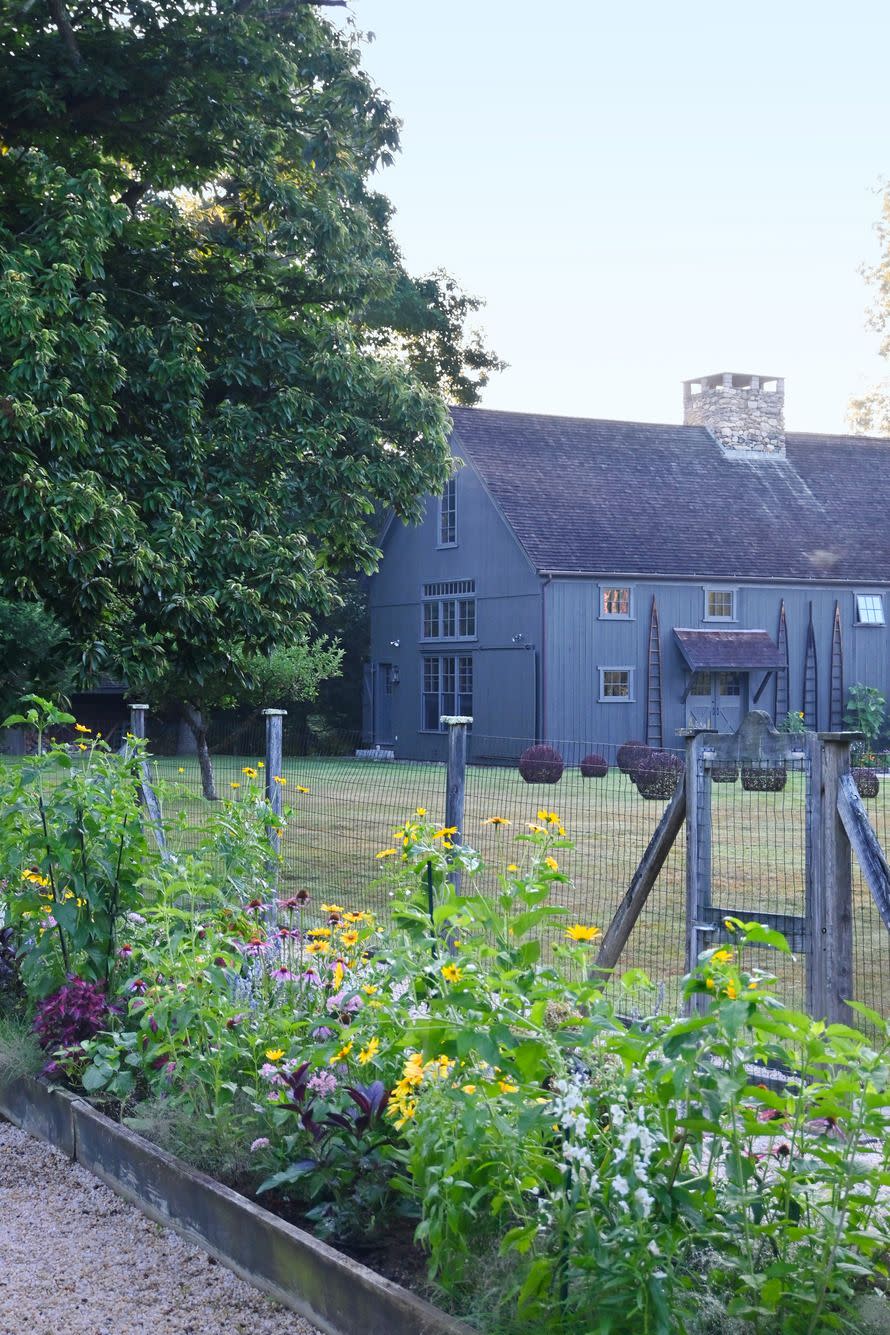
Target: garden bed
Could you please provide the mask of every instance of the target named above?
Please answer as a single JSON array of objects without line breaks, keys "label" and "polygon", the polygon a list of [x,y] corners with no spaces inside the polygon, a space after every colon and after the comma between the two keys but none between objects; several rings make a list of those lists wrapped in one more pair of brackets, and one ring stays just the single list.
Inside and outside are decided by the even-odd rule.
[{"label": "garden bed", "polygon": [[194,1169],[97,1111],[86,1101],[61,1088],[27,1077],[0,1083],[0,1114],[17,1126],[60,1150],[150,1217],[203,1248],[231,1270],[331,1335],[471,1335],[471,1327],[445,1314],[412,1293]]}]

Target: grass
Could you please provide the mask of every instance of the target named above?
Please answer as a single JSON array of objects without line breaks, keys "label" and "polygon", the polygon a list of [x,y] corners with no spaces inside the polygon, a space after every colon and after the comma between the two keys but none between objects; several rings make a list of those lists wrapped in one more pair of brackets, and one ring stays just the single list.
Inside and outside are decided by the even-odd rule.
[{"label": "grass", "polygon": [[[370,762],[351,758],[286,758],[287,800],[295,808],[283,842],[283,885],[307,887],[314,896],[386,914],[390,885],[373,854],[390,844],[393,828],[422,805],[436,819],[444,813],[445,768],[440,764]],[[521,862],[523,847],[515,838],[541,807],[557,810],[576,846],[560,856],[562,867],[573,879],[562,895],[571,920],[607,928],[664,808],[662,802],[642,800],[629,780],[613,767],[604,779],[583,779],[577,770],[567,770],[557,785],[527,785],[513,768],[468,768],[464,833],[484,856],[490,888],[509,862]],[[739,783],[713,785],[713,901],[750,919],[765,911],[804,914],[805,776],[792,772],[782,793],[747,793]],[[619,969],[643,968],[659,987],[661,1005],[674,1006],[684,968],[684,853],[682,837],[671,852],[619,964]],[[856,997],[884,1013],[890,1013],[890,937],[861,877],[854,875],[854,957]],[[204,806],[196,760],[157,759],[158,776],[184,785],[184,804],[197,822]],[[218,791],[240,797],[247,783],[242,768],[257,765],[256,755],[215,757]],[[778,961],[783,996],[794,1006],[804,1003],[804,962]],[[890,782],[866,806],[885,849],[890,846]],[[508,828],[481,824],[489,815],[502,815],[512,822]],[[311,790],[305,796],[295,792],[298,784]]]},{"label": "grass", "polygon": [[40,1048],[28,1022],[10,1013],[0,1013],[0,1079],[11,1081],[27,1075],[37,1075],[45,1064],[45,1055]]}]

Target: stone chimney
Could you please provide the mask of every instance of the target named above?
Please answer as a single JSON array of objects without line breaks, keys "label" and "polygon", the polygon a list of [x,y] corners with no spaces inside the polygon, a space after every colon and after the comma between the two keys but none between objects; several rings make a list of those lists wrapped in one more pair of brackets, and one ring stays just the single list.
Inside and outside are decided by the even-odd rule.
[{"label": "stone chimney", "polygon": [[684,381],[684,425],[704,426],[727,452],[752,453],[785,456],[784,399],[784,380],[770,376],[725,372]]}]

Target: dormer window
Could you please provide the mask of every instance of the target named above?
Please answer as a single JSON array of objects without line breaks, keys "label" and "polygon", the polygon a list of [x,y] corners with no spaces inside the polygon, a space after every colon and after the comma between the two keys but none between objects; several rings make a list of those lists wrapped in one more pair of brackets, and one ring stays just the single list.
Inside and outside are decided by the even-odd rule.
[{"label": "dormer window", "polygon": [[857,593],[855,596],[856,624],[862,626],[885,626],[885,619],[882,593]]},{"label": "dormer window", "polygon": [[438,543],[439,547],[453,546],[457,544],[456,478],[452,477],[447,483],[439,501],[439,518]]}]

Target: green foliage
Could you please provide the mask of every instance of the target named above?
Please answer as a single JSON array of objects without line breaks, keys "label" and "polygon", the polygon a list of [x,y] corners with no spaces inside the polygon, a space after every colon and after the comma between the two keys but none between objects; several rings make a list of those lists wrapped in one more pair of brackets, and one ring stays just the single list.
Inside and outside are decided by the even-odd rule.
[{"label": "green foliage", "polygon": [[12,1081],[25,1076],[36,1076],[44,1064],[45,1058],[27,1020],[23,1017],[0,1012],[0,1081]]},{"label": "green foliage", "polygon": [[796,735],[803,735],[807,731],[803,712],[797,711],[789,711],[781,721],[778,730],[781,732]]},{"label": "green foliage", "polygon": [[383,506],[411,519],[422,496],[445,481],[447,416],[439,385],[470,402],[497,362],[463,327],[475,304],[440,275],[417,282],[406,273],[390,231],[390,205],[369,183],[397,149],[397,124],[386,101],[362,70],[353,29],[338,30],[307,4],[278,7],[139,0],[126,21],[102,4],[23,8],[6,0],[0,7],[0,36],[10,58],[0,97],[0,378],[0,593],[40,602],[67,628],[85,676],[110,667],[142,690],[155,684],[199,709],[214,696],[254,686],[261,656],[307,642],[307,617],[333,606],[338,570],[373,569],[375,517]]},{"label": "green foliage", "polygon": [[882,730],[886,713],[886,700],[878,689],[857,683],[849,687],[845,716],[845,724],[850,728],[865,734],[865,746],[870,751],[875,747]]},{"label": "green foliage", "polygon": [[73,682],[74,667],[66,634],[61,624],[38,604],[0,599],[0,717],[10,713],[24,694],[37,691],[45,695],[61,694],[68,690]]}]

